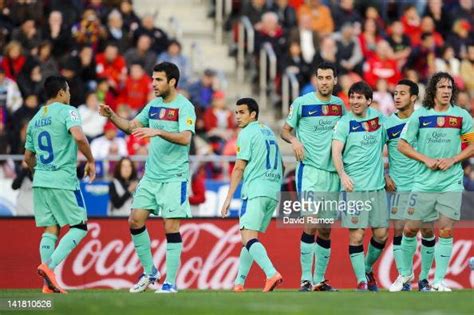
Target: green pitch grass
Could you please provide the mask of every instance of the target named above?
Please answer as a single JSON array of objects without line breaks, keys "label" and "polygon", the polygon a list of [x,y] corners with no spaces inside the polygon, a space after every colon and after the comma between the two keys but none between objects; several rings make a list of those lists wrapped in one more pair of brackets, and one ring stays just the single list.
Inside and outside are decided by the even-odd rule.
[{"label": "green pitch grass", "polygon": [[115,314],[119,315],[136,314],[163,314],[167,315],[182,314],[207,314],[228,315],[237,314],[241,315],[254,314],[316,314],[321,315],[336,314],[355,315],[359,314],[368,315],[405,314],[428,315],[441,315],[474,314],[474,290],[465,290],[448,293],[427,293],[411,292],[391,293],[387,292],[371,293],[363,293],[346,290],[332,293],[320,292],[311,292],[303,293],[287,290],[278,290],[268,294],[264,294],[258,291],[250,291],[243,293],[235,293],[227,291],[209,291],[187,290],[174,295],[159,295],[149,291],[139,294],[131,294],[123,290],[94,290],[72,291],[67,295],[47,295],[39,294],[37,290],[0,290],[0,297],[1,305],[0,314],[33,314],[38,311],[5,311],[5,298],[27,299],[52,298],[54,306],[52,310],[38,314],[65,314],[69,315],[78,314]]}]

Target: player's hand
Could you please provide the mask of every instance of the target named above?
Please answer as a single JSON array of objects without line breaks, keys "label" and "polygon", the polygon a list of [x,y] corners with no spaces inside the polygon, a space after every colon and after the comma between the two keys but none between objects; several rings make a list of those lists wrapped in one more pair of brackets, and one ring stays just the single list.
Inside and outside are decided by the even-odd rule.
[{"label": "player's hand", "polygon": [[112,118],[111,117],[114,113],[110,106],[109,106],[105,104],[99,104],[99,114],[104,117],[108,118]]},{"label": "player's hand", "polygon": [[224,219],[227,216],[229,211],[231,200],[230,200],[226,198],[226,199],[221,209],[221,215]]},{"label": "player's hand", "polygon": [[386,175],[385,176],[386,190],[390,192],[392,192],[396,191],[396,186],[394,182],[388,174]]},{"label": "player's hand", "polygon": [[304,147],[301,142],[297,141],[299,140],[294,140],[292,143],[292,147],[297,161],[303,161],[304,157]]},{"label": "player's hand", "polygon": [[455,162],[454,158],[445,158],[443,159],[439,159],[438,162],[438,168],[443,171],[448,170],[451,166],[455,164]]},{"label": "player's hand", "polygon": [[341,182],[346,192],[352,192],[354,187],[353,186],[353,182],[351,178],[345,173],[341,175]]},{"label": "player's hand", "polygon": [[94,180],[96,176],[96,173],[95,162],[86,162],[84,173],[85,178],[87,175],[89,178],[89,183],[92,183]]},{"label": "player's hand", "polygon": [[435,159],[427,158],[424,163],[429,169],[434,170],[438,169],[439,165],[439,160]]},{"label": "player's hand", "polygon": [[132,134],[139,139],[152,137],[159,136],[159,134],[160,134],[158,129],[148,128],[138,128],[134,130]]}]

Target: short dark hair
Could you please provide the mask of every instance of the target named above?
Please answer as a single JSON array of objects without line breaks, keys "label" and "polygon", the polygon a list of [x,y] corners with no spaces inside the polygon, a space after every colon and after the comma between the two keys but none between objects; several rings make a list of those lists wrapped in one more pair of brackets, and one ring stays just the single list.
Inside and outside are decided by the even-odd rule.
[{"label": "short dark hair", "polygon": [[51,99],[56,97],[58,94],[60,90],[62,90],[66,91],[68,86],[66,78],[62,76],[50,76],[45,80],[44,87],[44,88],[47,99]]},{"label": "short dark hair", "polygon": [[171,79],[176,79],[176,83],[175,87],[177,87],[179,82],[180,74],[178,67],[173,63],[167,62],[162,62],[154,66],[153,71],[154,72],[165,72],[167,79],[168,83]]},{"label": "short dark hair", "polygon": [[337,77],[337,69],[334,63],[323,61],[317,65],[315,71],[315,73],[316,75],[319,69],[323,70],[327,70],[328,69],[333,71],[334,78],[335,77]]},{"label": "short dark hair", "polygon": [[373,97],[373,91],[372,89],[367,82],[363,81],[359,81],[359,82],[354,83],[350,88],[348,93],[349,97],[354,93],[364,95],[367,100],[371,99],[372,101]]},{"label": "short dark hair", "polygon": [[399,85],[404,85],[409,87],[410,96],[411,95],[419,96],[419,89],[418,85],[414,82],[410,80],[406,79],[402,79],[396,84]]},{"label": "short dark hair", "polygon": [[432,76],[427,85],[424,98],[422,103],[425,108],[429,109],[434,108],[435,104],[434,102],[436,94],[437,84],[443,79],[448,79],[451,83],[453,88],[452,92],[452,96],[450,100],[450,104],[452,105],[456,102],[458,90],[453,77],[449,73],[445,72],[437,72]]},{"label": "short dark hair", "polygon": [[243,105],[247,105],[249,112],[249,113],[256,112],[256,115],[255,117],[258,121],[259,112],[259,108],[258,104],[255,99],[251,98],[240,98],[236,103],[237,106]]}]

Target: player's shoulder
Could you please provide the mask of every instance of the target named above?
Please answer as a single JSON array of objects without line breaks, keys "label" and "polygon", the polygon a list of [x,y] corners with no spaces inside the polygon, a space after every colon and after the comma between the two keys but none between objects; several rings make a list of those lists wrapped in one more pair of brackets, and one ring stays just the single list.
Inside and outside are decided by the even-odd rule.
[{"label": "player's shoulder", "polygon": [[337,104],[335,105],[345,106],[344,102],[343,101],[340,97],[333,95],[332,95],[330,100],[331,104]]},{"label": "player's shoulder", "polygon": [[470,113],[465,109],[455,104],[452,107],[454,113],[460,116],[467,117],[471,117]]},{"label": "player's shoulder", "polygon": [[177,98],[178,96],[179,105],[181,108],[192,109],[194,110],[194,106],[189,99],[184,96],[185,95],[179,94],[178,94]]}]

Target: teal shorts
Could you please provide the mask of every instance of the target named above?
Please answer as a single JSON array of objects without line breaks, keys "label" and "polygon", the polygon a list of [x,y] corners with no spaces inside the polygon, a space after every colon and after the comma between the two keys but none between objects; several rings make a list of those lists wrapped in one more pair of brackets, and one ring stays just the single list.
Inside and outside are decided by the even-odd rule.
[{"label": "teal shorts", "polygon": [[461,212],[462,192],[412,192],[409,197],[407,210],[405,216],[406,220],[420,220],[425,222],[429,222],[437,220],[440,214],[454,220],[460,220]]},{"label": "teal shorts", "polygon": [[75,225],[87,223],[87,212],[82,194],[80,190],[68,190],[39,187],[33,187],[33,197],[35,221],[37,227],[45,227],[58,225],[62,227],[66,225],[74,226]]},{"label": "teal shorts", "polygon": [[389,217],[387,199],[386,193],[384,189],[375,191],[345,192],[342,193],[345,205],[345,209],[341,210],[342,218],[342,226],[348,228],[352,229],[372,227],[373,228],[385,228],[389,226]]},{"label": "teal shorts", "polygon": [[147,210],[156,215],[160,215],[164,218],[168,219],[175,218],[189,218],[192,216],[188,199],[187,186],[188,185],[187,181],[179,182],[156,182],[146,178],[142,178],[139,183],[133,197],[132,209],[142,209]]},{"label": "teal shorts", "polygon": [[242,200],[242,205],[239,216],[239,225],[241,230],[243,229],[257,231],[261,232],[265,232],[269,225],[271,221],[274,212],[278,204],[278,201],[272,198],[266,197],[254,197],[254,198]]},{"label": "teal shorts", "polygon": [[[390,220],[405,220],[407,217],[407,213],[408,203],[411,192],[394,192],[389,194],[389,202]],[[439,217],[437,213],[433,213],[422,220],[424,222],[431,222],[436,221]]]},{"label": "teal shorts", "polygon": [[296,174],[296,180],[297,190],[300,201],[306,201],[308,206],[301,210],[301,216],[310,216],[327,219],[334,219],[338,218],[337,204],[339,199],[340,189],[340,180],[338,174],[335,172],[331,172],[299,163]]}]

